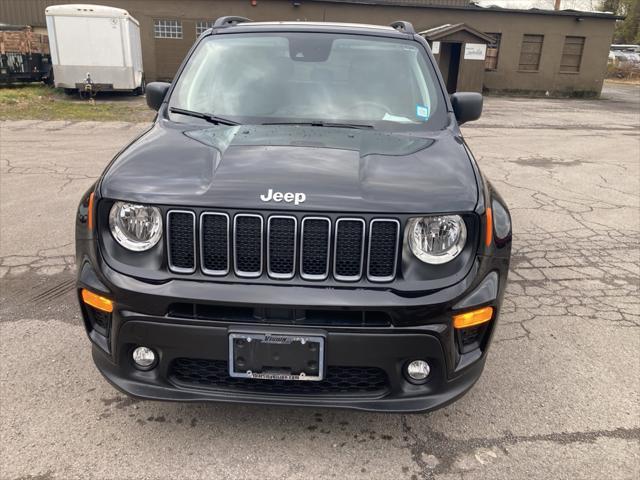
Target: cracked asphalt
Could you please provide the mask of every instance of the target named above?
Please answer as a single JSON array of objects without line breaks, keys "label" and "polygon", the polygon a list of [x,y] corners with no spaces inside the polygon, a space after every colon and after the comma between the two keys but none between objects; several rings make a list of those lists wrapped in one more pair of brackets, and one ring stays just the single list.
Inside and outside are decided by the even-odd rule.
[{"label": "cracked asphalt", "polygon": [[74,297],[73,232],[75,207],[81,195],[120,148],[144,129],[145,124],[18,121],[0,123],[0,478],[13,480],[161,478],[412,479],[638,479],[640,470],[640,86],[608,84],[601,100],[487,98],[483,118],[463,131],[483,170],[510,205],[514,223],[514,254],[505,306],[484,374],[470,393],[454,404],[427,415],[392,415],[333,410],[227,405],[158,403],[130,399],[111,388],[94,368]]}]

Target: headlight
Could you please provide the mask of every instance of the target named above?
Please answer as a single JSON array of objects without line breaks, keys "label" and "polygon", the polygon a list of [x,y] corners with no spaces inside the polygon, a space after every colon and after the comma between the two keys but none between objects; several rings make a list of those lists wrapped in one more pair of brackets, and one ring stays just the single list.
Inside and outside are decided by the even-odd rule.
[{"label": "headlight", "polygon": [[504,206],[494,199],[492,202],[493,220],[493,227],[495,230],[496,235],[498,239],[502,240],[506,239],[509,235],[511,231],[511,221],[508,213]]},{"label": "headlight", "polygon": [[111,232],[116,241],[125,248],[132,251],[144,251],[148,250],[157,244],[162,235],[162,217],[159,209],[151,206],[121,202],[117,202],[111,207],[109,218],[109,223]]},{"label": "headlight", "polygon": [[407,228],[409,245],[414,255],[423,262],[430,264],[442,264],[453,260],[463,250],[467,236],[465,221],[459,215],[447,215],[445,216],[434,216],[413,218],[409,220]]}]

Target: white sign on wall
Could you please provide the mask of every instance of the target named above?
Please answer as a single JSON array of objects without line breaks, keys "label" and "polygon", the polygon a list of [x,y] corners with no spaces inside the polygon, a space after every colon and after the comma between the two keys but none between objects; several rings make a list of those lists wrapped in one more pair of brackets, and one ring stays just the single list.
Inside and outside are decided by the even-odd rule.
[{"label": "white sign on wall", "polygon": [[440,50],[440,42],[438,41],[434,41],[432,44],[431,48],[432,52],[434,55],[439,54]]},{"label": "white sign on wall", "polygon": [[465,44],[464,57],[465,60],[485,60],[486,52],[486,44],[478,44],[468,43]]}]

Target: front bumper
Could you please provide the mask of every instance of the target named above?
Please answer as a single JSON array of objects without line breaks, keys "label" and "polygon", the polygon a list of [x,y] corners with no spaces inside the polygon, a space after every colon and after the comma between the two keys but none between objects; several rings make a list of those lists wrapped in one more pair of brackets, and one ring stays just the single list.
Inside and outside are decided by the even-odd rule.
[{"label": "front bumper", "polygon": [[[406,297],[390,290],[342,289],[264,285],[220,284],[182,280],[153,284],[124,275],[110,268],[97,256],[83,263],[78,276],[78,288],[86,288],[114,299],[116,307],[110,319],[106,337],[92,328],[88,306],[81,305],[89,337],[93,343],[93,358],[100,372],[117,388],[133,396],[155,400],[206,401],[335,407],[394,412],[427,411],[446,405],[463,395],[480,377],[499,310],[508,268],[508,260],[492,257],[479,257],[471,271],[461,282],[450,287],[423,295]],[[265,380],[230,381],[226,371],[229,353],[228,333],[239,330],[325,336],[326,382],[306,389],[294,387],[301,382],[283,382],[273,386]],[[248,307],[272,307],[276,310],[316,308],[327,316],[326,324],[305,325],[305,320],[273,318],[205,317],[196,314],[190,317],[174,314],[172,308],[175,303],[230,307],[244,311]],[[458,347],[450,319],[455,306],[494,306],[496,315],[487,329],[479,348],[463,354]],[[333,314],[364,310],[386,313],[391,320],[389,325],[368,324],[356,325],[330,321]],[[130,352],[139,345],[151,347],[158,353],[159,364],[149,372],[135,369]],[[408,362],[417,359],[427,360],[432,371],[424,384],[417,385],[408,381],[403,370]],[[498,279],[494,288],[487,288],[488,278]],[[346,372],[347,378],[336,378]]]},{"label": "front bumper", "polygon": [[[287,386],[297,387],[290,382],[279,382],[279,388],[254,389],[255,385],[245,388],[245,384],[230,385],[225,381],[201,383],[202,376],[194,381],[186,381],[174,368],[174,362],[180,359],[190,358],[202,363],[213,360],[224,363],[228,350],[228,332],[237,326],[214,325],[208,326],[178,324],[136,317],[128,319],[119,334],[121,345],[116,363],[98,346],[93,346],[93,358],[98,368],[108,381],[117,388],[133,396],[157,400],[190,401],[220,401],[242,403],[274,404],[298,406],[336,407],[397,412],[430,410],[444,405],[463,395],[478,380],[484,365],[484,356],[454,379],[447,379],[440,342],[429,330],[416,329],[390,334],[366,331],[355,333],[305,329],[304,334],[321,333],[326,335],[328,376],[332,365],[375,368],[385,372],[386,383],[376,385],[374,389],[341,390],[333,378],[333,387],[317,389],[307,392],[294,388],[288,392]],[[432,367],[428,382],[423,385],[413,385],[406,380],[402,373],[402,368],[408,359],[426,359]],[[151,345],[160,355],[158,366],[150,371],[137,371],[131,360],[131,350],[138,345]],[[256,329],[260,331],[284,330],[279,326],[266,326]],[[286,329],[288,333],[300,333],[299,329]],[[247,382],[271,382],[262,380],[248,380]]]}]

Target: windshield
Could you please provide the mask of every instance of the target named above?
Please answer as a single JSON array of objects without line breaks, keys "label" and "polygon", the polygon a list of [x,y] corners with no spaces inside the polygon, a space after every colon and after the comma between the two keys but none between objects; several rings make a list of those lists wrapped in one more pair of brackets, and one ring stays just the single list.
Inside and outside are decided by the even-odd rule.
[{"label": "windshield", "polygon": [[[370,36],[291,32],[286,33],[234,34],[209,36],[200,43],[177,82],[170,101],[170,107],[204,113],[247,124],[282,123],[325,123],[354,124],[382,129],[441,129],[446,125],[446,108],[431,65],[422,46],[414,41]],[[171,114],[173,120],[194,121],[182,115]]]}]

